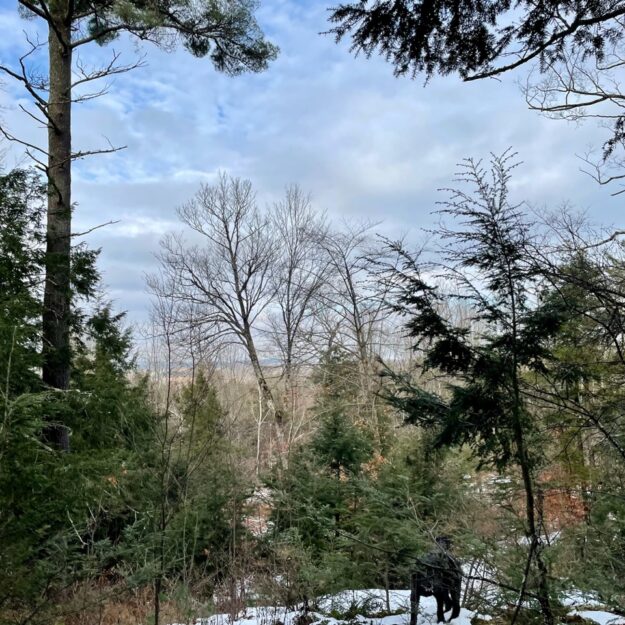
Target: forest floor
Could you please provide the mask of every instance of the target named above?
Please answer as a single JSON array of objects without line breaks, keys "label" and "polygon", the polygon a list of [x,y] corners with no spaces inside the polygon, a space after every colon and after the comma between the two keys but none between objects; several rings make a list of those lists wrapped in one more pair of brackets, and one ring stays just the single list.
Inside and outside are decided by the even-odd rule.
[{"label": "forest floor", "polygon": [[[195,625],[409,625],[409,590],[393,590],[389,592],[388,603],[385,591],[381,589],[347,591],[320,600],[315,611],[309,612],[309,618],[304,621],[302,612],[276,606],[247,608],[244,614],[233,620],[231,616],[226,614],[219,614],[197,621]],[[573,594],[564,602],[569,610],[566,622],[582,625],[625,625],[625,617],[603,609],[601,605],[581,595]],[[452,620],[452,625],[483,625],[494,618],[485,612],[477,612],[463,608],[458,618]],[[436,603],[433,597],[423,597],[420,602],[418,625],[436,625]]]}]

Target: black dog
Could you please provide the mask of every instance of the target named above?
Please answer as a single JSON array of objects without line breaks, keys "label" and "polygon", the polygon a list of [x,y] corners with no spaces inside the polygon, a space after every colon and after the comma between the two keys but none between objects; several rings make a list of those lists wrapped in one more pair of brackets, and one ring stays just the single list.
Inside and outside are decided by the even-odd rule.
[{"label": "black dog", "polygon": [[446,537],[438,537],[436,549],[427,554],[424,558],[418,560],[418,568],[411,576],[411,612],[410,625],[416,625],[420,596],[434,596],[437,602],[437,619],[439,623],[445,622],[444,613],[451,609],[450,621],[458,616],[460,611],[460,600],[462,576],[462,572],[459,562],[448,553],[451,546],[450,540]]}]

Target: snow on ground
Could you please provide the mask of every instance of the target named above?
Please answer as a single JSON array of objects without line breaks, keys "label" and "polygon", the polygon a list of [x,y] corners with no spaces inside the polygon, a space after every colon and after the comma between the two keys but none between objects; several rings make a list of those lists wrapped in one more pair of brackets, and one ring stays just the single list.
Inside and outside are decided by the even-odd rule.
[{"label": "snow on ground", "polygon": [[[309,612],[312,619],[311,625],[399,625],[409,625],[409,590],[393,590],[389,592],[389,606],[383,589],[345,591],[336,595],[320,598],[317,606],[318,612]],[[249,607],[233,621],[228,614],[219,614],[197,620],[195,625],[299,625],[298,618],[302,616],[300,611],[289,610],[283,607]],[[571,608],[571,613],[601,625],[625,625],[625,617],[601,610],[583,609],[597,603],[596,598],[579,593],[570,593],[562,603]],[[436,625],[436,600],[432,597],[421,597],[418,625]],[[470,625],[475,616],[486,621],[492,618],[488,615],[480,614],[463,608],[458,618],[453,620],[451,625]],[[348,621],[335,618],[330,614],[344,613],[348,611],[357,614],[354,618]],[[382,616],[368,616],[390,612],[398,614]]]},{"label": "snow on ground", "polygon": [[[357,607],[353,612],[360,611],[367,615],[387,612],[386,594],[383,589],[345,591],[336,595],[324,597],[318,601],[319,612],[311,612],[312,621],[311,625],[345,625],[346,621],[331,617],[331,613],[342,613]],[[220,614],[198,620],[195,625],[297,625],[297,617],[302,616],[300,611],[290,611],[283,607],[250,607],[233,622],[228,614]],[[399,613],[379,617],[357,614],[350,624],[375,625],[409,625],[409,600],[410,592],[406,590],[393,590],[389,592],[389,611]],[[418,625],[436,625],[436,600],[432,597],[422,597],[420,601],[420,609]],[[453,621],[453,625],[471,625],[471,620],[477,613],[463,608],[458,618]],[[485,621],[491,617],[480,615]]]},{"label": "snow on ground", "polygon": [[[386,611],[386,592],[382,589],[367,589],[365,590],[352,590],[344,591],[335,595],[324,597],[318,601],[319,609],[323,612],[339,611],[344,612],[354,605],[362,606],[368,613]],[[389,590],[389,611],[393,612],[398,611],[409,611],[410,590]],[[431,598],[424,598],[424,600]]]},{"label": "snow on ground", "polygon": [[[228,615],[222,614],[198,620],[196,625],[276,625],[280,623],[284,625],[295,625],[297,617],[301,616],[301,612],[288,611],[283,608],[250,608],[233,623]],[[409,613],[405,612],[400,614],[381,617],[374,617],[358,615],[349,623],[367,625],[407,625],[409,621]],[[419,616],[418,625],[436,625],[436,606],[435,601],[429,601],[430,598],[423,598],[422,603],[422,611]],[[345,625],[346,621],[338,619],[320,612],[311,612],[312,621],[311,625]],[[454,620],[454,625],[471,625],[471,620],[475,613],[463,608],[458,618]]]},{"label": "snow on ground", "polygon": [[575,610],[574,613],[585,619],[591,620],[601,625],[625,625],[625,617],[608,612],[596,610],[585,610],[579,611]]},{"label": "snow on ground", "polygon": [[582,606],[601,605],[597,596],[589,593],[584,593],[577,591],[571,591],[561,598],[561,603],[565,606],[569,607]]}]

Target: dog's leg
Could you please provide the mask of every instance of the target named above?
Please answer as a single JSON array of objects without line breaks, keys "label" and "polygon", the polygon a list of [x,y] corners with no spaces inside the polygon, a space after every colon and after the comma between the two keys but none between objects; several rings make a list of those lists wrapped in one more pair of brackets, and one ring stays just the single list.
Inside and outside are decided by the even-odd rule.
[{"label": "dog's leg", "polygon": [[445,597],[446,591],[438,589],[434,593],[435,598],[437,603],[437,623],[445,623],[444,609]]},{"label": "dog's leg", "polygon": [[452,605],[453,606],[452,613],[450,617],[450,620],[454,619],[458,617],[460,613],[461,582],[460,578],[453,586],[450,590]]}]

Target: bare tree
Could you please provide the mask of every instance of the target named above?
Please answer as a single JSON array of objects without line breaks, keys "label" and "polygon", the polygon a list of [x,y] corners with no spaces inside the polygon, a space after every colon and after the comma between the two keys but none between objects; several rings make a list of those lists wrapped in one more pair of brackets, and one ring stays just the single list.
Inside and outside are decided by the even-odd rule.
[{"label": "bare tree", "polygon": [[367,366],[371,359],[370,340],[375,322],[378,306],[366,297],[364,293],[367,289],[366,246],[372,224],[365,224],[356,226],[346,225],[344,230],[332,233],[323,244],[333,271],[332,287],[325,295],[326,304],[330,306],[338,320],[335,337],[340,334],[341,346],[349,352],[363,366]]},{"label": "bare tree", "polygon": [[[625,67],[625,44],[618,40],[608,45],[601,56],[590,56],[572,48],[564,48],[559,56],[541,68],[535,68],[526,79],[523,89],[529,109],[538,111],[548,117],[577,123],[589,120],[597,121],[608,132],[599,154],[593,149],[580,157],[584,163],[584,171],[601,185],[613,185],[625,180],[625,156],[623,149],[625,142],[625,91],[623,83],[623,71]],[[625,27],[625,20],[618,18],[616,22],[621,30]],[[620,190],[613,191],[613,195],[625,193],[622,183]]]},{"label": "bare tree", "polygon": [[321,325],[327,330],[326,341],[327,347],[340,346],[358,363],[359,371],[358,380],[360,400],[373,424],[376,433],[378,446],[382,447],[383,431],[375,390],[378,383],[374,365],[382,345],[384,325],[390,314],[385,304],[384,294],[379,292],[379,283],[372,274],[373,260],[378,254],[369,235],[372,224],[358,225],[345,225],[344,229],[327,237],[324,243],[332,276],[330,287],[323,296],[326,307],[320,318]]},{"label": "bare tree", "polygon": [[295,396],[296,376],[301,365],[311,360],[310,339],[314,332],[314,312],[318,308],[320,296],[328,279],[329,261],[323,249],[328,230],[324,216],[314,211],[309,197],[296,185],[286,189],[285,198],[274,205],[271,215],[273,234],[279,242],[279,249],[272,272],[275,296],[275,310],[269,317],[269,329],[271,337],[280,355],[287,406],[292,416],[295,406]]},{"label": "bare tree", "polygon": [[177,210],[181,219],[199,238],[199,244],[191,244],[180,235],[169,235],[161,243],[160,259],[163,272],[171,277],[172,296],[181,303],[187,312],[179,319],[179,323],[201,327],[200,338],[206,340],[234,341],[244,348],[255,376],[262,399],[280,427],[285,417],[275,400],[264,371],[257,346],[257,327],[276,291],[270,272],[276,257],[276,241],[270,236],[269,221],[257,208],[255,196],[250,182],[222,174],[214,186],[203,185],[194,198]]}]

